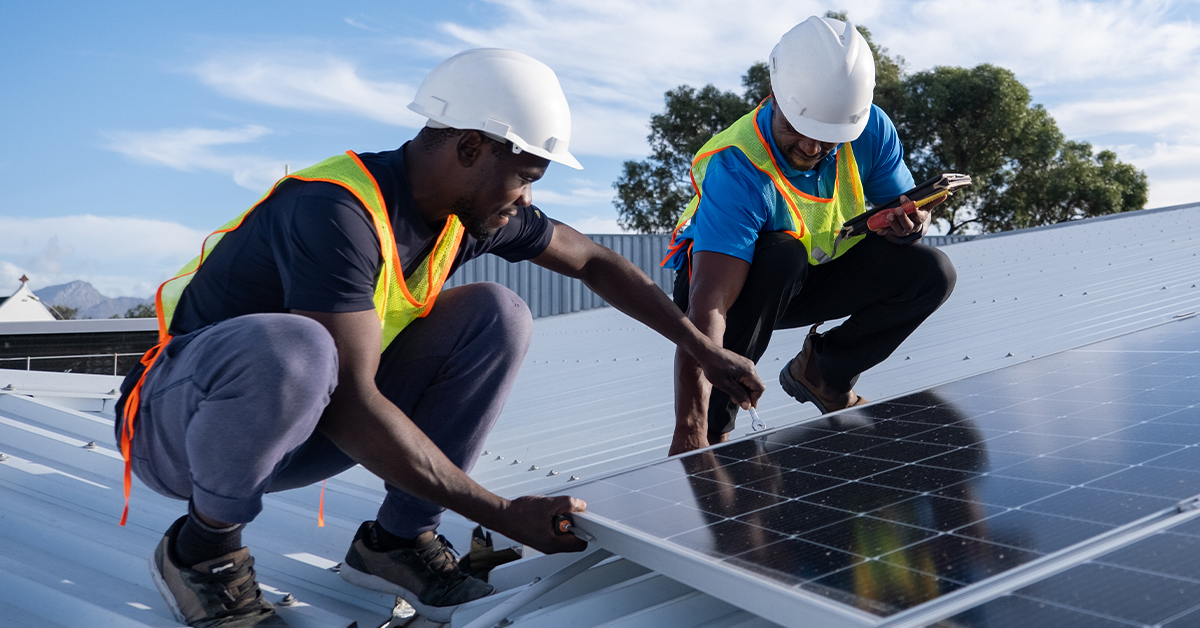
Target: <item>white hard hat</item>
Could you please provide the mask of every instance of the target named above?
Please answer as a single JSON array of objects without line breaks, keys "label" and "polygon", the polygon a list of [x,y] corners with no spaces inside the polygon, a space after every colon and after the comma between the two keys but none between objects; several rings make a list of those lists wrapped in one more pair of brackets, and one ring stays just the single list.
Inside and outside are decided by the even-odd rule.
[{"label": "white hard hat", "polygon": [[424,80],[409,108],[430,120],[428,126],[478,130],[490,136],[512,142],[515,152],[526,151],[534,155],[578,169],[583,168],[568,151],[571,123],[567,101],[555,74],[548,66],[522,53],[501,49],[475,49],[462,52],[444,61],[432,70]]},{"label": "white hard hat", "polygon": [[875,80],[875,64],[868,43],[851,23],[813,16],[786,32],[772,51],[769,65],[772,90],[777,104],[788,121],[796,131],[808,137],[822,142],[841,143],[856,140],[865,128],[869,116]]}]

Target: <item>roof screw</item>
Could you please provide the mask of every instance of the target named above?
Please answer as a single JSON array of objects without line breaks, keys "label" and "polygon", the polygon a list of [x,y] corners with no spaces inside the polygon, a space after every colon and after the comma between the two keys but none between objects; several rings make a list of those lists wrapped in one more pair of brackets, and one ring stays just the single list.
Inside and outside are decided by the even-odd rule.
[{"label": "roof screw", "polygon": [[1085,291],[1083,294],[1083,295],[1087,295],[1088,293]]},{"label": "roof screw", "polygon": [[905,360],[907,361],[911,360],[911,356],[906,356]]},{"label": "roof screw", "polygon": [[14,385],[10,383],[5,387],[2,389],[8,391],[15,390]]},{"label": "roof screw", "polygon": [[287,593],[282,597],[278,603],[278,605],[286,607],[295,605],[297,601],[293,594]]},{"label": "roof screw", "polygon": [[972,357],[968,355],[963,358],[964,362],[966,360],[970,360],[971,358]]},{"label": "roof screw", "polygon": [[547,477],[555,476],[559,473],[555,470],[550,470],[548,474],[547,473]]},{"label": "roof screw", "polygon": [[8,460],[9,458],[8,454],[0,453],[0,462],[4,462]]},{"label": "roof screw", "polygon": [[483,456],[490,455],[491,453],[489,450],[485,450],[482,454]]},{"label": "roof screw", "polygon": [[580,479],[579,476],[572,475],[568,480],[569,481],[576,481]]},{"label": "roof screw", "polygon": [[111,389],[108,394],[111,395],[117,395],[119,394],[118,390],[114,388],[115,389]]},{"label": "roof screw", "polygon": [[96,442],[94,441],[90,441],[82,447],[85,449],[90,450],[94,450],[98,448]]},{"label": "roof screw", "polygon": [[996,300],[994,299],[991,301],[994,303],[996,303]]},{"label": "roof screw", "polygon": [[1065,295],[1061,293],[1060,294],[1059,296],[1062,297]]},{"label": "roof screw", "polygon": [[1166,290],[1167,288],[1168,287],[1164,286],[1163,285],[1162,290]]},{"label": "roof screw", "polygon": [[1010,352],[1004,357],[1014,357],[1014,354]]},{"label": "roof screw", "polygon": [[504,459],[504,457],[500,455],[499,455],[494,459],[498,461]]},{"label": "roof screw", "polygon": [[514,459],[511,465],[517,465],[521,464],[521,461],[519,460]]},{"label": "roof screw", "polygon": [[532,465],[529,469],[529,471],[535,471],[539,470],[540,467],[536,465]]}]

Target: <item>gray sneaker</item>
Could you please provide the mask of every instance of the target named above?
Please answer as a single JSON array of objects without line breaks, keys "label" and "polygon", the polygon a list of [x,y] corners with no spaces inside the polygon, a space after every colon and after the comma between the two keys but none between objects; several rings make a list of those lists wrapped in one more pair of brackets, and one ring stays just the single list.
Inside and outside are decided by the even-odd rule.
[{"label": "gray sneaker", "polygon": [[287,623],[277,616],[273,606],[263,598],[255,578],[254,561],[247,548],[187,568],[177,564],[171,547],[186,519],[186,515],[174,523],[159,544],[150,562],[150,569],[153,580],[177,620],[194,628],[287,628]]},{"label": "gray sneaker", "polygon": [[384,552],[371,550],[364,541],[377,522],[367,521],[360,526],[340,571],[342,579],[357,586],[398,596],[414,607],[423,617],[436,622],[450,622],[452,612],[461,604],[493,594],[494,587],[461,571],[452,547],[445,538],[431,531],[418,535],[413,548]]}]

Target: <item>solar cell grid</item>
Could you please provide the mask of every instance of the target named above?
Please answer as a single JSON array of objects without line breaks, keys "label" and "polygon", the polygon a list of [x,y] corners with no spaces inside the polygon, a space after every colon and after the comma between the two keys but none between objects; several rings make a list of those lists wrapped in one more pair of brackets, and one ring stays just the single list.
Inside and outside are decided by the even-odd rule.
[{"label": "solar cell grid", "polygon": [[[674,546],[698,552],[732,568],[823,595],[883,617],[891,615],[1173,507],[1181,499],[1200,493],[1200,393],[1189,385],[1200,382],[1200,336],[1195,320],[1138,339],[1141,332],[1059,355],[1014,366],[667,461],[575,488],[570,492],[589,501],[589,512]],[[1152,621],[1175,621],[1191,612],[1186,598],[1199,605],[1200,574],[1160,573],[1120,554],[1108,562],[1091,562],[950,619],[946,625],[993,626],[1016,613],[1037,612],[1025,625],[1100,626]],[[1152,603],[1111,609],[1101,593],[1113,576],[1130,579],[1130,591],[1157,590]],[[1178,552],[1200,550],[1200,523],[1180,528],[1172,537]],[[1171,349],[1130,352],[1147,344]],[[1080,588],[1091,588],[1090,598],[1078,598]]]},{"label": "solar cell grid", "polygon": [[[1074,622],[1061,625],[1111,625],[1160,626],[1178,628],[1200,624],[1200,563],[1195,560],[1200,553],[1200,537],[1187,535],[1180,532],[1200,529],[1200,519],[1194,519],[1113,551],[950,618],[938,626],[961,626],[965,628],[997,628],[1011,626],[1052,626],[1057,621]],[[1015,608],[1022,612],[1019,623],[1013,623]]]}]

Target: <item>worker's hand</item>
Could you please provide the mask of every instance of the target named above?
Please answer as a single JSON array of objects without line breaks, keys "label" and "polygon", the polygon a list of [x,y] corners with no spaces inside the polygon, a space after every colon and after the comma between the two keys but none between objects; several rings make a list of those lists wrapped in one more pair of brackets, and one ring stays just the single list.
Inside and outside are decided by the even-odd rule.
[{"label": "worker's hand", "polygon": [[553,518],[558,515],[585,511],[586,503],[582,500],[567,496],[524,496],[510,501],[507,508],[501,513],[499,525],[489,526],[505,536],[546,554],[562,552],[577,552],[586,549],[587,543],[570,534],[556,534],[553,525]]},{"label": "worker's hand", "polygon": [[757,406],[757,402],[765,390],[765,386],[758,376],[751,360],[713,344],[710,350],[694,357],[701,368],[705,377],[714,386],[725,392],[744,410],[752,406]]},{"label": "worker's hand", "polygon": [[877,234],[883,236],[891,241],[899,240],[910,236],[915,233],[919,233],[923,236],[928,229],[931,219],[931,210],[946,199],[942,198],[919,209],[915,209],[915,203],[905,196],[901,196],[901,206],[884,212],[889,225],[885,229],[876,230]]},{"label": "worker's hand", "polygon": [[674,433],[673,438],[668,454],[670,457],[691,451],[708,447],[710,443],[707,438],[707,429],[693,430],[684,430],[677,428]]}]

